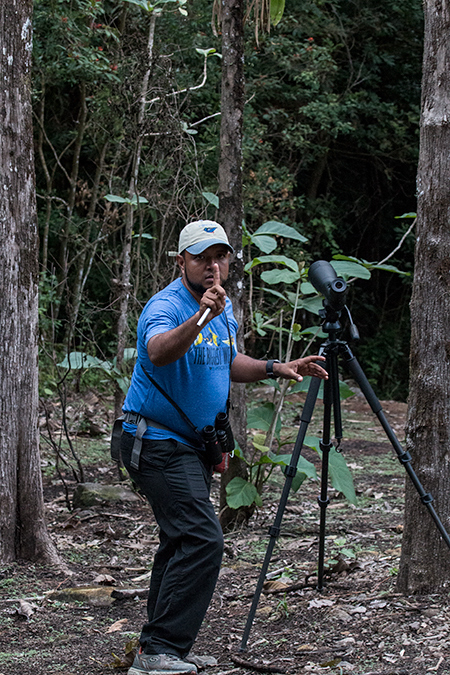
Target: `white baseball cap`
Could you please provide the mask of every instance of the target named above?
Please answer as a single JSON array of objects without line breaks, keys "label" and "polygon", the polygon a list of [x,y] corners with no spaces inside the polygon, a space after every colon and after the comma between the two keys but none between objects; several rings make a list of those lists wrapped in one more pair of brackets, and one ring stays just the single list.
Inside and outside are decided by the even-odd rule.
[{"label": "white baseball cap", "polygon": [[191,255],[197,255],[201,253],[209,247],[218,244],[223,244],[227,246],[231,252],[235,252],[230,244],[226,233],[224,229],[219,223],[209,220],[199,220],[187,224],[180,233],[178,251],[179,255],[186,249]]}]

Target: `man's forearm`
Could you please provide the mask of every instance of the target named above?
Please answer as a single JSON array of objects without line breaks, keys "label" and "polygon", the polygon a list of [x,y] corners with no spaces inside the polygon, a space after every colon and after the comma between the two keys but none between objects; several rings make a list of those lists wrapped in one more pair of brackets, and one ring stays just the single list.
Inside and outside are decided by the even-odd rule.
[{"label": "man's forearm", "polygon": [[175,328],[163,333],[153,336],[147,344],[147,349],[148,355],[152,363],[158,367],[167,365],[177,360],[186,354],[189,349],[198,336],[201,330],[197,325],[201,313],[198,311],[188,320]]},{"label": "man's forearm", "polygon": [[266,378],[266,361],[261,361],[240,353],[238,353],[233,361],[231,372],[232,381],[240,383],[245,383],[256,382]]}]

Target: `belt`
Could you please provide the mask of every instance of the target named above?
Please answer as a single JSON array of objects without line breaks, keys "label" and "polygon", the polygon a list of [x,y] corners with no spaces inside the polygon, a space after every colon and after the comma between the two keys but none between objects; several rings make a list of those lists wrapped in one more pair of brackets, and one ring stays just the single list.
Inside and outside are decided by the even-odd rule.
[{"label": "belt", "polygon": [[120,461],[120,438],[122,434],[122,428],[123,422],[129,423],[137,426],[130,462],[131,466],[138,471],[139,467],[139,461],[142,448],[142,439],[146,431],[149,426],[164,430],[171,431],[169,428],[151,419],[134,412],[127,411],[118,418],[114,422],[111,440],[111,456],[113,460]]}]

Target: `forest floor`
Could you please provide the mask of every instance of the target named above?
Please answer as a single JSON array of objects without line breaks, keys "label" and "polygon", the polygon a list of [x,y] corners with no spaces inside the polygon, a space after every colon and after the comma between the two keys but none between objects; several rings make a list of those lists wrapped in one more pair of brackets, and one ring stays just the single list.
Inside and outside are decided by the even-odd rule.
[{"label": "forest floor", "polygon": [[[375,675],[442,675],[450,673],[450,601],[447,595],[404,597],[396,591],[403,518],[404,471],[366,402],[356,395],[342,404],[344,435],[342,450],[353,475],[359,503],[352,505],[330,487],[327,513],[325,589],[316,591],[319,529],[318,482],[306,480],[298,492],[290,495],[269,569],[269,578],[260,599],[245,651],[239,651],[252,599],[269,540],[268,531],[274,520],[285,479],[276,471],[264,492],[264,503],[246,525],[226,535],[226,550],[217,587],[194,650],[216,658],[218,664],[206,670],[207,675],[246,675],[257,672]],[[159,535],[150,510],[144,500],[99,505],[68,511],[64,488],[54,469],[55,461],[48,441],[43,443],[43,468],[48,524],[53,539],[69,572],[21,562],[0,566],[0,675],[101,675],[126,672],[146,610],[145,591]],[[107,433],[110,423],[107,401],[93,393],[70,402],[67,414],[79,431],[73,447],[84,463],[85,479],[111,484],[117,481],[117,469],[109,460]],[[406,404],[385,401],[382,406],[398,438],[403,441]],[[61,430],[57,403],[50,405],[41,420],[44,437],[51,428],[54,441]],[[321,411],[317,405],[308,434],[321,434]],[[296,435],[297,400],[290,401],[289,410],[292,438]],[[64,472],[70,499],[76,484],[66,467]],[[214,478],[212,498],[217,504],[219,477]],[[306,451],[307,458],[316,463],[314,452]],[[87,436],[79,436],[81,420]],[[254,394],[265,396],[263,388]]]}]

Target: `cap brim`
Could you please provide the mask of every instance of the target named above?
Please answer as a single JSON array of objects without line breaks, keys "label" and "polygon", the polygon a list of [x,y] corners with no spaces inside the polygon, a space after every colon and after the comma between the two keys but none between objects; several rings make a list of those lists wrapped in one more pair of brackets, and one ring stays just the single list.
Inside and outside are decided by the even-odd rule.
[{"label": "cap brim", "polygon": [[188,247],[185,249],[192,255],[197,255],[201,253],[211,246],[218,245],[223,245],[227,247],[234,254],[234,250],[231,245],[224,241],[219,239],[207,239]]}]

